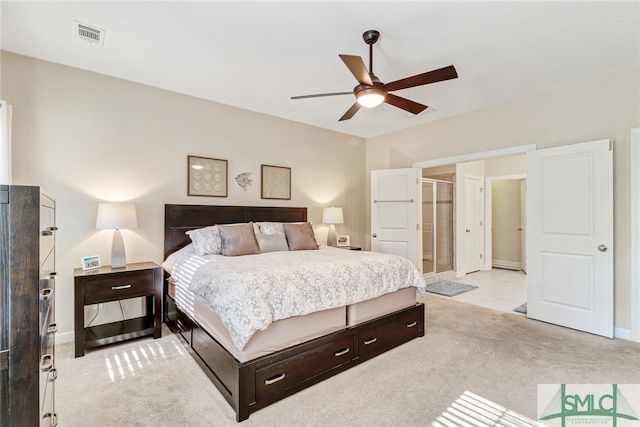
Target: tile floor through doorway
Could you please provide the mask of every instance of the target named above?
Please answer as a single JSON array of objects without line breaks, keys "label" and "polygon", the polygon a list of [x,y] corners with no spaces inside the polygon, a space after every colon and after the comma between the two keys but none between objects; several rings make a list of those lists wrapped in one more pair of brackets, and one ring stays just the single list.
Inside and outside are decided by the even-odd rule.
[{"label": "tile floor through doorway", "polygon": [[493,269],[486,271],[480,271],[468,274],[463,277],[450,279],[451,281],[479,286],[475,290],[461,294],[451,298],[459,301],[503,311],[512,312],[517,307],[526,302],[527,293],[526,284],[526,274],[521,271],[517,271],[501,269]]}]

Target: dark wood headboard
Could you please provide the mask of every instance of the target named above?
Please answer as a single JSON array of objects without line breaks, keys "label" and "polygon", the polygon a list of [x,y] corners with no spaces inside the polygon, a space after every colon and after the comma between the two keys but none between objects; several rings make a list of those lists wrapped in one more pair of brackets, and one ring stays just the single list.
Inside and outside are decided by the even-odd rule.
[{"label": "dark wood headboard", "polygon": [[186,231],[217,224],[224,224],[268,221],[279,222],[307,222],[307,208],[297,207],[218,206],[214,205],[191,205],[165,204],[164,254],[165,259],[172,253],[190,243],[190,239],[185,233]]}]

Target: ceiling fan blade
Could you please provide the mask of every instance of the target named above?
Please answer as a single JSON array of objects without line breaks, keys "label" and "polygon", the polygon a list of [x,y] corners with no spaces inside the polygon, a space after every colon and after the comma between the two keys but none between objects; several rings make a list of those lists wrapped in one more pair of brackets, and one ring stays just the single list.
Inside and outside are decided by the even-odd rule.
[{"label": "ceiling fan blade", "polygon": [[364,85],[373,86],[373,82],[369,74],[361,57],[357,56],[340,54],[339,56],[354,76],[359,83]]},{"label": "ceiling fan blade", "polygon": [[348,120],[352,118],[355,114],[361,107],[361,105],[357,102],[355,102],[350,108],[347,112],[345,112],[341,118],[338,120],[341,121]]},{"label": "ceiling fan blade", "polygon": [[349,91],[349,92],[326,93],[320,94],[304,95],[300,96],[293,96],[289,98],[293,100],[300,99],[312,98],[321,97],[331,96],[346,95],[353,95],[353,91]]},{"label": "ceiling fan blade", "polygon": [[414,114],[418,114],[424,110],[428,108],[428,106],[419,103],[388,93],[386,94],[384,102],[397,107]]},{"label": "ceiling fan blade", "polygon": [[385,84],[386,91],[394,91],[413,87],[457,78],[458,76],[454,66],[450,66],[446,67],[410,77],[402,79]]}]

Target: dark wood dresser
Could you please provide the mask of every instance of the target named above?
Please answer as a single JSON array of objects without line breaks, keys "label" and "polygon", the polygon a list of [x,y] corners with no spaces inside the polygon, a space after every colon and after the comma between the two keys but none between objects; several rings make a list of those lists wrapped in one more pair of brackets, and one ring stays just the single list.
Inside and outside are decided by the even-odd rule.
[{"label": "dark wood dresser", "polygon": [[0,329],[0,426],[54,426],[58,423],[54,403],[54,388],[57,375],[55,364],[55,276],[55,239],[56,229],[55,200],[38,187],[0,185],[0,314],[2,322]]}]

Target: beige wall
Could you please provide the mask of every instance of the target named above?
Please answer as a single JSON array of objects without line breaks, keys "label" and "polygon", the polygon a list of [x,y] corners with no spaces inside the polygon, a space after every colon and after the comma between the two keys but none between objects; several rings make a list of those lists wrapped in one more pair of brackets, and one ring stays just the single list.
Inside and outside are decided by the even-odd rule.
[{"label": "beige wall", "polygon": [[[364,139],[317,128],[122,80],[9,53],[2,52],[2,95],[13,107],[13,184],[41,185],[57,199],[59,231],[57,235],[57,321],[61,332],[73,331],[73,268],[79,267],[81,256],[99,255],[103,264],[109,264],[112,231],[95,229],[97,203],[101,201],[132,201],[138,208],[139,229],[122,231],[129,262],[149,261],[162,262],[164,203],[243,205],[307,206],[320,240],[326,239],[327,227],[321,224],[322,207],[332,205],[344,207],[345,224],[336,226],[338,233],[350,234],[353,245],[364,244],[364,179]],[[186,161],[189,154],[229,160],[229,198],[191,197],[186,196]],[[260,164],[282,165],[292,168],[292,201],[260,199]],[[254,183],[244,191],[234,180],[234,176],[249,171]],[[96,324],[120,313],[116,307],[106,307]],[[124,308],[130,312],[140,309],[137,305]]]},{"label": "beige wall", "polygon": [[492,239],[492,255],[493,265],[498,264],[504,266],[521,264],[520,232],[521,212],[520,196],[521,192],[520,184],[522,180],[499,180],[491,182],[491,195],[492,207],[491,211]]},{"label": "beige wall", "polygon": [[640,124],[640,68],[619,72],[537,94],[513,101],[470,112],[424,125],[367,140],[366,161],[366,172],[368,176],[371,170],[409,167],[415,162],[419,162],[536,143],[538,149],[609,138],[614,139],[614,172],[615,326],[628,329],[630,321],[630,130]]},{"label": "beige wall", "polygon": [[485,169],[486,177],[495,177],[512,175],[525,174],[526,172],[526,155],[514,155],[516,156],[511,156],[485,160]]}]

